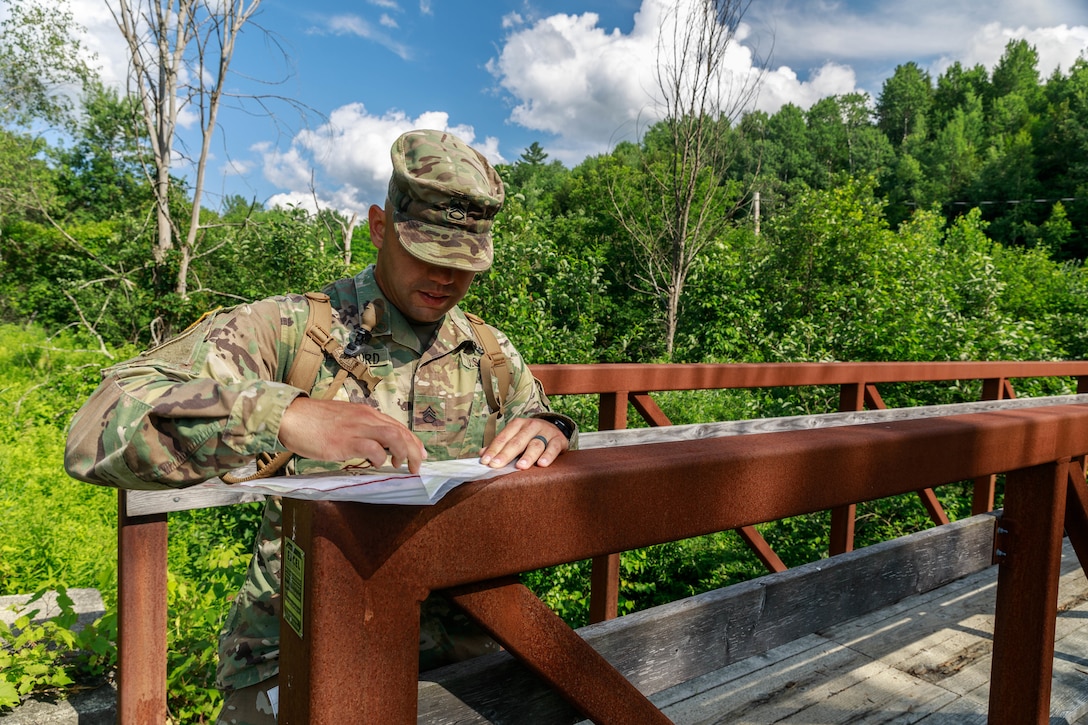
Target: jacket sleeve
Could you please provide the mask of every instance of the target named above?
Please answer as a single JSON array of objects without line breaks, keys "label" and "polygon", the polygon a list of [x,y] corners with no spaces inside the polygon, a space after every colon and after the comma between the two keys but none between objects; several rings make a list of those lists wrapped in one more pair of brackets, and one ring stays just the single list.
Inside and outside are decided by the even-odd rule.
[{"label": "jacket sleeve", "polygon": [[578,448],[578,429],[574,420],[563,414],[552,411],[547,397],[542,385],[532,374],[524,360],[511,343],[502,333],[492,328],[511,367],[512,377],[511,393],[506,402],[507,414],[510,419],[521,417],[558,417],[566,421],[573,432],[570,442],[570,451]]},{"label": "jacket sleeve", "polygon": [[284,359],[294,350],[295,337],[302,325],[289,311],[293,302],[285,297],[241,306],[211,316],[165,344],[106,370],[101,384],[74,417],[69,429],[64,466],[70,475],[85,482],[135,489],[177,488],[195,484],[240,467],[261,451],[281,451],[277,433],[284,410],[302,391],[282,383]]}]

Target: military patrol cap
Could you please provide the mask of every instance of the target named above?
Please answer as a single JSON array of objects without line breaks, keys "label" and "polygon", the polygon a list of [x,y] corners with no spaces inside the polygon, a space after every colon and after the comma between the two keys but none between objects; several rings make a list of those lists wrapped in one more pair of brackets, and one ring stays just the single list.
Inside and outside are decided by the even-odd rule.
[{"label": "military patrol cap", "polygon": [[476,272],[487,270],[492,265],[493,255],[491,225],[504,200],[504,188],[500,177],[481,154],[447,131],[416,130],[405,133],[394,142],[391,151],[393,170],[389,186],[388,198],[401,244],[412,256],[432,264]]}]

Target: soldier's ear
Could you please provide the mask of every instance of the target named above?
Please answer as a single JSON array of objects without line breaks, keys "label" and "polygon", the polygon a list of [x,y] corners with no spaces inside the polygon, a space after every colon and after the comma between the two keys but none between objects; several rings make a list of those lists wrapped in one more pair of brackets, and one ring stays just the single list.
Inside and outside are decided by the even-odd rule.
[{"label": "soldier's ear", "polygon": [[385,225],[386,222],[384,209],[377,205],[370,205],[368,212],[368,221],[371,239],[372,243],[377,249],[381,249],[384,241]]}]

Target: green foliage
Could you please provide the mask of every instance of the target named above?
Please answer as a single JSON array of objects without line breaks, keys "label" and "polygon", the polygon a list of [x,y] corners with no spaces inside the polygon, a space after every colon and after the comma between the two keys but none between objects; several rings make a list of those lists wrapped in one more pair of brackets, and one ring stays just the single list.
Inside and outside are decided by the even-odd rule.
[{"label": "green foliage", "polygon": [[63,90],[69,85],[80,86],[93,78],[94,72],[85,59],[80,36],[83,30],[75,24],[67,0],[52,0],[48,3],[32,0],[7,0],[5,17],[0,23],[0,100],[0,121],[29,125],[35,121],[43,121],[50,124],[64,124],[70,121],[73,113],[71,97]]},{"label": "green foliage", "polygon": [[60,611],[57,615],[39,622],[35,620],[40,610],[32,608],[48,593],[43,589],[35,593],[24,608],[25,613],[20,615],[11,626],[0,620],[0,711],[14,707],[27,697],[36,694],[55,694],[79,682],[98,682],[116,663],[116,616],[106,615],[76,631],[77,615],[66,588],[61,586],[56,589],[56,603]]},{"label": "green foliage", "polygon": [[94,587],[111,580],[116,569],[110,562],[116,522],[116,494],[112,490],[74,483],[62,469],[64,433],[68,420],[97,384],[98,369],[108,362],[101,354],[80,350],[76,341],[66,334],[48,338],[39,330],[0,325],[0,406],[7,412],[0,419],[0,528],[0,593],[20,593],[53,586]]},{"label": "green foliage", "polygon": [[59,198],[63,200],[69,220],[106,220],[116,217],[121,210],[130,214],[150,208],[153,202],[140,160],[140,150],[145,139],[135,135],[134,129],[144,128],[135,121],[140,111],[135,97],[122,97],[114,90],[96,82],[88,86],[78,130],[71,148],[50,150],[54,157]]},{"label": "green foliage", "polygon": [[[52,692],[76,682],[99,679],[113,668],[116,655],[116,491],[72,481],[61,468],[67,421],[98,383],[98,370],[112,361],[100,352],[83,351],[71,335],[46,336],[41,329],[0,325],[0,406],[7,412],[0,420],[0,582],[0,595],[58,590],[61,614],[40,624],[21,619],[10,630],[0,623],[0,709],[11,706],[30,693]],[[249,546],[261,516],[258,504],[172,514],[168,582],[168,626],[170,710],[176,722],[211,721],[221,698],[214,688],[217,640],[229,601],[240,586],[249,556]],[[94,587],[102,591],[108,614],[78,632],[71,631],[75,618],[65,592],[67,587]],[[115,351],[115,358],[133,351]]]},{"label": "green foliage", "polygon": [[506,208],[494,227],[495,261],[491,270],[478,276],[463,304],[465,309],[474,311],[492,325],[507,333],[525,359],[531,363],[571,363],[594,362],[592,355],[601,324],[605,290],[598,261],[593,249],[583,249],[580,254],[561,254],[549,224],[542,223],[538,215],[525,207],[522,199],[516,196],[508,199]]},{"label": "green foliage", "polygon": [[293,292],[301,293],[320,289],[333,280],[345,275],[348,271],[328,240],[328,229],[302,209],[256,212],[237,227],[229,229],[219,254],[214,255],[204,274],[220,300],[232,298],[249,301],[272,295]]},{"label": "green foliage", "polygon": [[[176,722],[212,722],[221,705],[222,697],[213,683],[218,659],[218,637],[225,621],[229,602],[240,588],[249,559],[249,548],[246,543],[253,538],[259,510],[250,505],[238,509],[214,510],[210,516],[198,511],[181,526],[177,515],[171,518],[171,538],[178,543],[171,546],[168,579],[168,645],[167,682],[170,712]],[[247,533],[237,528],[240,523],[253,523]],[[226,524],[225,530],[215,528],[213,521],[218,520]]]},{"label": "green foliage", "polygon": [[561,565],[523,574],[520,579],[530,589],[554,612],[573,627],[584,626],[589,620],[590,579],[591,565],[590,561],[580,561]]}]

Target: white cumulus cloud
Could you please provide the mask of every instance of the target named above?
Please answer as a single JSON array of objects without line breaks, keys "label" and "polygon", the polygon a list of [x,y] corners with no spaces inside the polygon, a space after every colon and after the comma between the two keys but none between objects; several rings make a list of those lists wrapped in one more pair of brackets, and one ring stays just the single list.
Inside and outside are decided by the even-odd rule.
[{"label": "white cumulus cloud", "polygon": [[362,103],[353,103],[334,110],[323,125],[297,133],[285,151],[262,143],[251,149],[262,157],[264,177],[277,186],[292,191],[269,198],[269,205],[292,203],[313,209],[315,195],[322,206],[336,209],[349,216],[353,213],[364,215],[370,203],[383,203],[391,171],[390,148],[399,135],[413,129],[426,128],[449,131],[478,150],[493,163],[504,162],[498,151],[498,140],[490,137],[478,142],[472,126],[451,124],[448,113],[436,111],[426,112],[414,118],[400,111],[392,111],[379,115],[370,114]]},{"label": "white cumulus cloud", "polygon": [[[551,15],[526,26],[504,21],[504,26],[513,29],[505,40],[498,57],[491,60],[488,67],[501,87],[515,99],[510,121],[530,129],[554,134],[559,138],[547,145],[557,158],[569,163],[577,163],[588,153],[602,152],[621,140],[632,140],[661,116],[661,93],[655,76],[658,57],[672,57],[676,21],[684,27],[691,23],[697,0],[676,5],[666,0],[644,0],[629,33],[601,28],[596,13]],[[848,68],[829,63],[809,81],[803,81],[787,66],[765,72],[761,94],[752,100],[751,107],[774,111],[787,101],[807,107],[828,93],[847,93],[855,89],[855,78]],[[726,96],[751,84],[762,71],[750,47],[744,43],[749,34],[749,26],[742,24],[724,59],[721,87]]]},{"label": "white cumulus cloud", "polygon": [[1039,59],[1038,67],[1043,82],[1056,68],[1066,74],[1074,62],[1088,51],[1088,26],[1072,26],[1062,25],[1044,28],[1021,26],[1014,28],[1005,27],[1001,23],[993,22],[987,24],[971,36],[964,50],[959,55],[943,58],[938,64],[938,70],[944,70],[953,61],[957,60],[969,68],[979,63],[991,71],[1003,54],[1008,43],[1017,40],[1024,40],[1036,49]]}]

